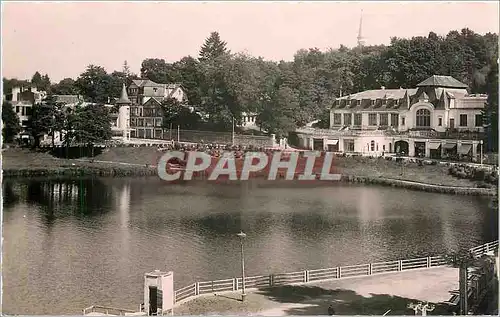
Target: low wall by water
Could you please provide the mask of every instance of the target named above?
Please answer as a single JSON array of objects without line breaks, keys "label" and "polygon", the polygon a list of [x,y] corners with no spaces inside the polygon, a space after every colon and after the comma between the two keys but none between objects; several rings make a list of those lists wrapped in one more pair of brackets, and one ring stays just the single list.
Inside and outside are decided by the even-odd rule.
[{"label": "low wall by water", "polygon": [[[32,168],[18,169],[3,169],[3,176],[8,178],[23,177],[66,176],[70,176],[79,177],[84,176],[109,177],[158,176],[157,168],[151,165],[125,164],[118,166],[103,166],[102,163],[96,162],[95,165],[79,166],[63,165],[57,168],[31,169]],[[462,187],[447,186],[422,183],[405,180],[377,177],[342,175],[341,182],[348,183],[353,183],[370,184],[395,187],[430,192],[460,195],[483,196],[495,196],[497,190],[496,187],[490,188]],[[295,180],[291,181],[285,180],[285,173],[278,173],[277,181],[268,181],[265,175],[253,177],[252,181],[261,182],[265,184],[273,182],[273,186],[285,186],[289,185],[294,187],[301,186],[309,187],[314,186],[328,186],[333,181],[315,181],[317,182]],[[205,175],[198,175],[194,174],[194,181],[207,181]],[[221,185],[226,184],[233,184],[240,181],[218,180],[217,184]],[[180,180],[179,182],[189,182]]]}]

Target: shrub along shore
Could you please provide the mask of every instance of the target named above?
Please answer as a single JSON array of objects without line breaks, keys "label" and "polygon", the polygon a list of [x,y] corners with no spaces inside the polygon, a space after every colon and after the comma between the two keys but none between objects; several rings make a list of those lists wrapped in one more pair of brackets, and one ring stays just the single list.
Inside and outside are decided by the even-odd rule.
[{"label": "shrub along shore", "polygon": [[[155,148],[132,148],[116,150],[111,149],[97,157],[94,162],[78,160],[57,159],[46,153],[34,152],[23,149],[6,149],[2,153],[3,178],[68,177],[137,177],[153,176],[157,178],[157,170],[154,166],[158,153]],[[497,189],[491,182],[485,186],[484,182],[473,181],[473,177],[468,178],[458,177],[445,166],[420,166],[416,164],[406,164],[403,168],[400,164],[382,159],[358,158],[339,158],[336,162],[338,167],[342,174],[341,182],[381,185],[431,192],[464,195],[495,195]],[[252,179],[260,186],[331,186],[331,182],[323,181],[294,181],[292,185],[282,177],[274,182],[267,181],[263,175],[257,175]],[[222,184],[235,182],[221,180],[216,183]],[[197,177],[198,181],[204,181],[202,177]],[[111,160],[115,163],[101,162]],[[476,179],[485,179],[482,175]]]}]

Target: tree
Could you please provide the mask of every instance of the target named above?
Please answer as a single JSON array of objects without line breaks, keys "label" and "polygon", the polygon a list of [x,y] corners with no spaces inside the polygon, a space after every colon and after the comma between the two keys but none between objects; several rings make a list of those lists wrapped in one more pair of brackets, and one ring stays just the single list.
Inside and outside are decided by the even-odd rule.
[{"label": "tree", "polygon": [[50,92],[51,86],[51,82],[49,77],[48,74],[44,74],[46,75],[42,76],[40,84],[37,88],[42,91]]},{"label": "tree", "polygon": [[218,32],[211,32],[210,36],[206,39],[203,45],[200,50],[199,56],[199,60],[202,61],[212,60],[231,52],[226,48],[227,43],[221,40],[220,36]]},{"label": "tree", "polygon": [[40,138],[47,134],[52,135],[53,137],[54,132],[57,128],[56,119],[56,114],[57,110],[54,102],[41,102],[43,103],[35,104],[32,108],[32,114],[28,122],[28,126],[27,130],[34,140],[33,146],[36,148],[40,146]]},{"label": "tree", "polygon": [[498,150],[498,97],[499,99],[498,90],[498,84],[499,86],[498,77],[498,64],[496,61],[492,63],[492,66],[488,74],[486,82],[488,96],[487,105],[485,111],[483,111],[483,116],[485,119],[487,135],[486,143],[488,151],[492,151],[497,152]]},{"label": "tree", "polygon": [[109,99],[113,93],[113,89],[112,78],[107,73],[105,69],[101,66],[89,65],[86,70],[86,71],[81,74],[76,81],[76,85],[84,97],[85,97],[90,101],[96,103],[107,103]]},{"label": "tree", "polygon": [[257,124],[269,133],[274,133],[278,139],[287,136],[290,131],[294,131],[297,127],[294,117],[294,113],[299,109],[299,97],[297,92],[286,86],[282,86],[267,102],[266,106],[257,118]]},{"label": "tree", "polygon": [[38,88],[40,88],[42,84],[42,77],[41,75],[38,71],[32,76],[31,83],[34,85]]},{"label": "tree", "polygon": [[69,115],[67,138],[68,142],[73,141],[79,144],[85,144],[92,147],[96,144],[111,139],[112,135],[111,126],[111,119],[109,110],[101,104],[90,104],[84,107],[78,105],[73,112]]},{"label": "tree", "polygon": [[12,104],[8,102],[4,102],[2,105],[2,122],[3,126],[2,133],[4,143],[12,143],[17,135],[21,132],[21,124],[20,126],[19,118],[15,112]]},{"label": "tree", "polygon": [[178,127],[185,129],[198,129],[201,123],[201,119],[200,116],[185,105],[181,103],[176,99],[170,98],[162,102],[161,106],[163,115],[163,127],[167,129],[174,127]]},{"label": "tree", "polygon": [[62,79],[59,83],[55,84],[51,87],[51,92],[56,95],[76,95],[80,93],[75,81],[73,79],[69,78],[64,78],[66,79]]},{"label": "tree", "polygon": [[148,58],[143,61],[141,65],[141,77],[146,78],[154,82],[159,83],[171,83],[176,81],[174,80],[178,77],[175,73],[173,65],[168,63],[162,59],[152,58]]},{"label": "tree", "polygon": [[128,63],[125,59],[122,69],[122,71],[127,77],[131,75],[130,66],[129,68]]}]

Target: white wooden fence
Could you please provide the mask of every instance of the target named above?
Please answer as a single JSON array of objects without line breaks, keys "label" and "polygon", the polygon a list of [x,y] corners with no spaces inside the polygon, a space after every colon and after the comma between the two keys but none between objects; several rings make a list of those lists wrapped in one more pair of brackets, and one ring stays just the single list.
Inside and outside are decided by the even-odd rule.
[{"label": "white wooden fence", "polygon": [[[258,289],[286,285],[299,284],[351,277],[371,276],[370,275],[436,267],[447,265],[446,259],[442,256],[435,256],[431,257],[424,257],[412,259],[391,261],[322,269],[309,270],[259,276],[245,277],[245,289]],[[187,301],[199,296],[240,290],[242,286],[242,278],[230,278],[228,279],[199,282],[194,283],[175,291],[175,304],[179,304]],[[498,250],[498,240],[470,249],[477,257],[491,251]]]}]

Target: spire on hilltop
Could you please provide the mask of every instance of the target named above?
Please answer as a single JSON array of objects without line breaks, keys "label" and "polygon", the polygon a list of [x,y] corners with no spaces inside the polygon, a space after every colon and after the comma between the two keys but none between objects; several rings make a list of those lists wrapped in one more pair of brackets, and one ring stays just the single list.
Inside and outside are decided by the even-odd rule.
[{"label": "spire on hilltop", "polygon": [[362,26],[363,10],[361,10],[361,13],[359,26],[358,35],[357,39],[358,47],[360,47],[364,46],[365,42],[365,40],[362,34]]}]

